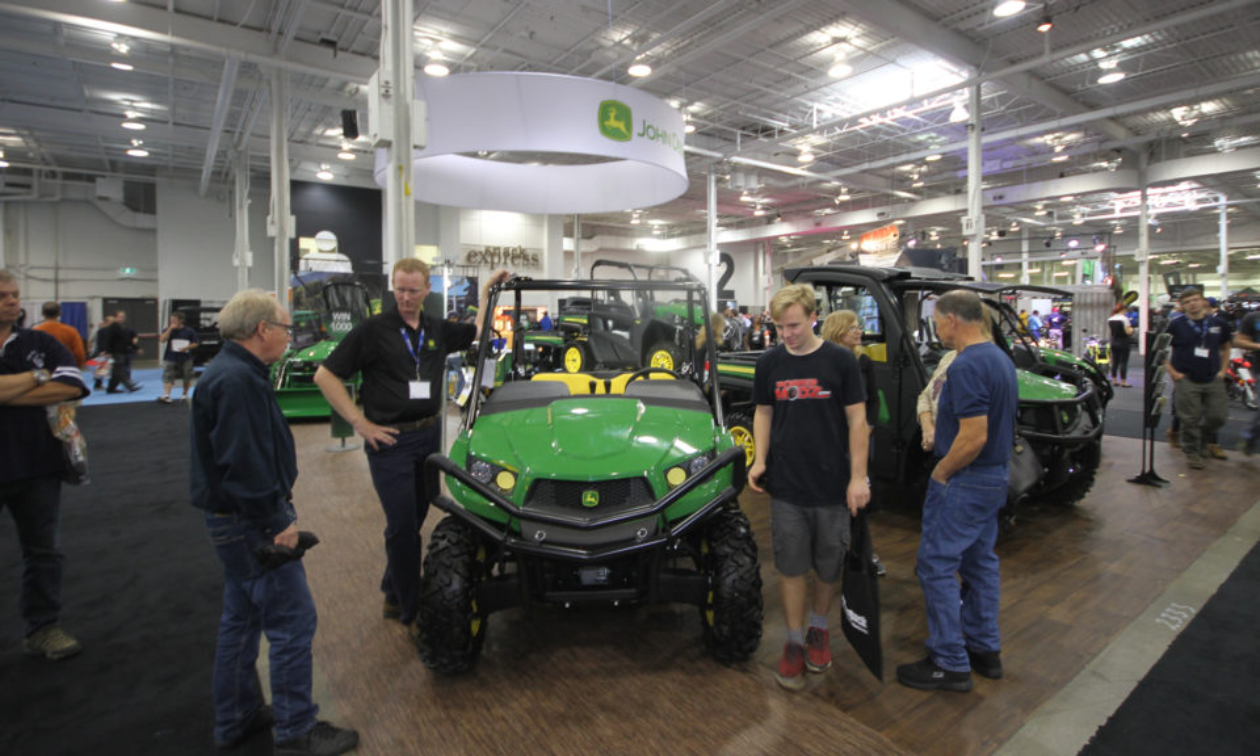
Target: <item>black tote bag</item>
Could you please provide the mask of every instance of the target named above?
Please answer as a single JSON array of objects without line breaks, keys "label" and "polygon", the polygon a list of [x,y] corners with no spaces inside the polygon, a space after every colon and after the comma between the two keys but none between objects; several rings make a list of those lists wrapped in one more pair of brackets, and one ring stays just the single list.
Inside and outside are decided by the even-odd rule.
[{"label": "black tote bag", "polygon": [[872,561],[872,548],[866,512],[862,510],[851,522],[851,543],[845,558],[843,571],[841,625],[844,636],[867,667],[879,680],[883,681],[883,662],[880,632],[880,620],[878,580]]}]

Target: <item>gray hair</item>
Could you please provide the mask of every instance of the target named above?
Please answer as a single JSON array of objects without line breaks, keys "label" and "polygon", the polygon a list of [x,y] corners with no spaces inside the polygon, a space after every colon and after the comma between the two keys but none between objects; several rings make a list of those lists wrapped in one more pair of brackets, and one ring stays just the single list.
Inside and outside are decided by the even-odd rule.
[{"label": "gray hair", "polygon": [[936,311],[943,316],[954,315],[961,321],[980,324],[983,320],[984,306],[979,296],[974,292],[966,290],[954,290],[941,295],[938,299],[935,306]]},{"label": "gray hair", "polygon": [[239,292],[231,298],[219,313],[219,331],[224,338],[239,341],[247,339],[257,331],[259,325],[277,318],[280,310],[279,304],[271,295],[260,289],[252,289]]},{"label": "gray hair", "polygon": [[16,275],[9,270],[4,268],[0,268],[0,283],[7,283],[11,284],[19,282]]}]

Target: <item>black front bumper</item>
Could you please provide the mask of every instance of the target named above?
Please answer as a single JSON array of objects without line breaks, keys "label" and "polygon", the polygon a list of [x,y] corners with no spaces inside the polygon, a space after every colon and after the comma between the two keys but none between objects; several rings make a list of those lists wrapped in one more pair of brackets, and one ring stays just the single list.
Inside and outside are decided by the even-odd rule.
[{"label": "black front bumper", "polygon": [[[433,499],[433,504],[475,529],[484,537],[515,553],[582,562],[600,560],[661,548],[683,536],[692,528],[705,520],[716,510],[736,500],[745,483],[745,451],[740,448],[732,448],[724,452],[685,482],[654,502],[622,510],[606,517],[592,518],[519,508],[441,453],[430,455],[425,462],[426,485],[431,492],[440,491],[440,474],[453,477],[509,516],[509,523],[499,523],[487,520],[467,510],[445,494],[437,493]],[[657,525],[661,513],[727,466],[732,466],[732,483],[696,511],[677,522]],[[547,527],[576,531],[607,533],[608,539],[595,539],[600,545],[582,546],[546,543]],[[520,520],[523,532],[531,530],[534,537],[527,538],[511,530],[511,519]]]}]

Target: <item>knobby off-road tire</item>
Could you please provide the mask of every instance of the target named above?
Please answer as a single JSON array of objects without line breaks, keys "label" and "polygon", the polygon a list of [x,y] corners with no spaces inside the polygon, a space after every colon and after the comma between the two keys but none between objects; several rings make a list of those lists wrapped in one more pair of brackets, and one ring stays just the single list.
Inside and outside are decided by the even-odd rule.
[{"label": "knobby off-road tire", "polygon": [[756,546],[750,525],[745,515],[737,510],[722,510],[709,521],[701,541],[701,570],[710,577],[710,589],[704,603],[700,608],[706,646],[715,659],[721,662],[737,662],[747,660],[758,648],[762,634],[763,618],[762,586]]},{"label": "knobby off-road tire", "polygon": [[1094,485],[1101,460],[1101,438],[1081,448],[1074,453],[1069,463],[1072,471],[1067,480],[1060,486],[1041,495],[1038,499],[1059,506],[1073,506],[1083,499]]},{"label": "knobby off-road tire", "polygon": [[661,339],[651,346],[647,354],[646,366],[661,368],[675,372],[680,372],[684,355],[681,349],[671,341]]},{"label": "knobby off-road tire", "polygon": [[467,671],[474,666],[479,656],[487,629],[487,618],[478,609],[476,598],[477,583],[484,578],[486,569],[486,553],[473,531],[454,517],[449,516],[438,524],[433,532],[424,564],[419,611],[419,636],[417,644],[423,662],[431,669],[442,674],[453,675]]},{"label": "knobby off-road tire", "polygon": [[725,418],[725,425],[736,444],[745,450],[746,456],[746,469],[751,469],[755,455],[753,415],[749,412],[742,410],[730,412]]}]

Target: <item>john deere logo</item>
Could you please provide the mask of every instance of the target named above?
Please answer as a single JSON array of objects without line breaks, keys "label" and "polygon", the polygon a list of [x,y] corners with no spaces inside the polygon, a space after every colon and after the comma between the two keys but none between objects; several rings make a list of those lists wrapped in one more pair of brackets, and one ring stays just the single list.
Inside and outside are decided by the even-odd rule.
[{"label": "john deere logo", "polygon": [[627,105],[621,102],[612,100],[601,101],[598,114],[598,118],[600,133],[607,138],[615,141],[626,142],[631,140],[633,120],[631,110]]},{"label": "john deere logo", "polygon": [[584,507],[591,508],[598,506],[599,502],[599,493],[595,490],[585,490],[582,495],[582,504]]}]

